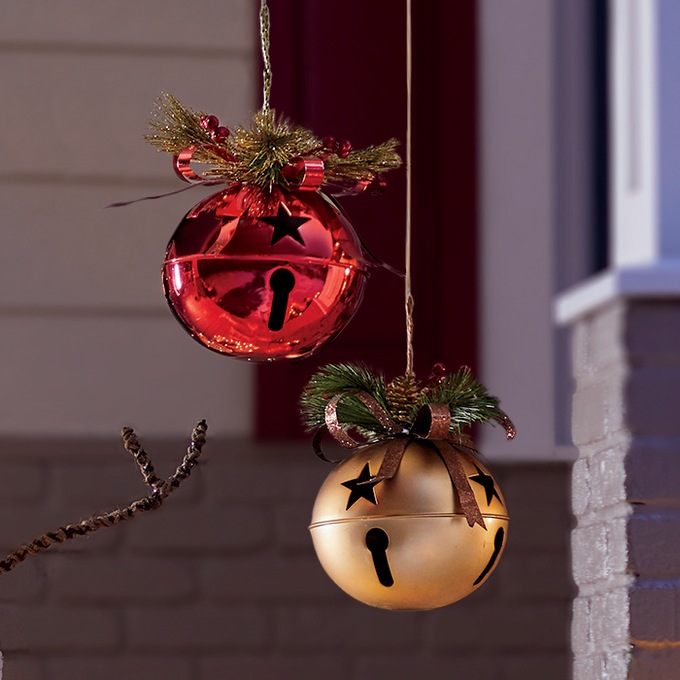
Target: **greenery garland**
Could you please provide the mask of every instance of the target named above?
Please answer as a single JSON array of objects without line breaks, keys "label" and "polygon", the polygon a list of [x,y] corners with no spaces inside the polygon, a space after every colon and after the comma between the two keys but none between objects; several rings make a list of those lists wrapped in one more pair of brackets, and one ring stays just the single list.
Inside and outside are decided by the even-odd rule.
[{"label": "greenery garland", "polygon": [[514,429],[506,415],[501,409],[497,398],[489,394],[486,388],[476,380],[469,367],[463,367],[453,374],[436,376],[430,383],[422,387],[410,376],[401,376],[387,384],[383,376],[374,372],[362,364],[329,364],[320,369],[310,380],[303,392],[300,401],[302,418],[309,431],[325,424],[325,411],[327,403],[336,395],[347,394],[339,403],[337,409],[338,420],[343,426],[354,427],[371,439],[382,439],[390,434],[371,413],[365,403],[349,393],[359,391],[367,393],[374,398],[393,420],[407,429],[411,427],[418,411],[425,404],[445,404],[449,407],[451,416],[449,430],[453,434],[462,434],[464,430],[473,424],[494,421],[504,424],[510,436],[514,436]]},{"label": "greenery garland", "polygon": [[294,125],[284,117],[277,116],[274,110],[267,108],[256,113],[250,127],[236,126],[230,129],[222,128],[224,136],[215,136],[214,128],[206,127],[206,118],[216,119],[202,112],[190,110],[170,94],[165,94],[157,99],[157,106],[149,125],[150,131],[144,138],[160,150],[175,155],[190,147],[194,148],[192,160],[212,166],[201,175],[208,179],[247,183],[270,190],[276,185],[288,186],[289,182],[283,171],[292,159],[315,157],[324,161],[324,177],[322,186],[346,182],[374,181],[385,171],[397,168],[402,164],[396,149],[398,141],[394,139],[360,150],[352,150],[350,145],[341,150],[333,138],[320,139],[307,129]]}]

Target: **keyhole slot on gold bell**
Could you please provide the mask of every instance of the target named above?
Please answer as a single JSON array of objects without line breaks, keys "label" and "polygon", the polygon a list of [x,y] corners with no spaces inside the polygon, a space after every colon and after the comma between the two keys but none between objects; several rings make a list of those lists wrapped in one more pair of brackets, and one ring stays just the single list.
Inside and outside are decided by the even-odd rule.
[{"label": "keyhole slot on gold bell", "polygon": [[486,566],[474,582],[474,586],[478,585],[487,575],[492,569],[500,554],[503,547],[504,535],[505,533],[503,527],[499,527],[494,538],[494,550]]},{"label": "keyhole slot on gold bell", "polygon": [[273,299],[268,324],[268,330],[277,331],[282,329],[285,321],[288,304],[289,295],[295,284],[295,278],[292,272],[283,268],[274,271],[271,275],[269,285],[273,293]]},{"label": "keyhole slot on gold bell", "polygon": [[366,545],[372,556],[374,565],[379,582],[386,587],[390,587],[394,584],[394,580],[389,565],[386,553],[389,543],[389,536],[382,528],[374,527],[367,532],[365,538]]}]

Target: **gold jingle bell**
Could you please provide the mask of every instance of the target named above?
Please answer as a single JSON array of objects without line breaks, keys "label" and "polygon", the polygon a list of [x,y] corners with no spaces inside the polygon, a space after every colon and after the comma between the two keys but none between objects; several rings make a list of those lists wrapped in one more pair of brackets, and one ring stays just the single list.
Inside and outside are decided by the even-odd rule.
[{"label": "gold jingle bell", "polygon": [[378,471],[390,441],[363,447],[337,466],[322,485],[314,505],[310,530],[318,558],[330,578],[350,596],[369,605],[392,610],[425,610],[445,606],[465,597],[484,583],[497,564],[506,543],[508,517],[503,497],[493,477],[479,460],[468,454],[450,451],[459,460],[481,514],[481,521],[470,525],[453,485],[449,470],[433,445],[425,440],[412,440],[407,446],[395,477],[379,481],[372,480]]}]

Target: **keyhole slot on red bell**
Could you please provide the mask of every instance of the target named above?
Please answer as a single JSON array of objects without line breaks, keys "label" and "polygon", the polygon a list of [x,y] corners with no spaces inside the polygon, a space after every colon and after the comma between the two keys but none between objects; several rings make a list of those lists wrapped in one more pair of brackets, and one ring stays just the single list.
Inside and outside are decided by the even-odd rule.
[{"label": "keyhole slot on red bell", "polygon": [[282,329],[285,322],[289,296],[295,285],[295,278],[292,272],[283,268],[274,271],[271,275],[269,285],[273,292],[273,296],[268,325],[269,330],[274,331],[278,331]]},{"label": "keyhole slot on red bell", "polygon": [[386,587],[390,587],[394,584],[394,580],[389,565],[386,552],[389,545],[389,536],[382,528],[374,527],[367,532],[365,538],[366,545],[372,556],[375,570],[380,584]]}]

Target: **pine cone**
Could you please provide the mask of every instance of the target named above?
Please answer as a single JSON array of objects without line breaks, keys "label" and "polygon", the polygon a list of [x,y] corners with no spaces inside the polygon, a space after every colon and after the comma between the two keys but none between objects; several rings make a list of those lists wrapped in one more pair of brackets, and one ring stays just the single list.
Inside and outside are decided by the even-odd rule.
[{"label": "pine cone", "polygon": [[386,390],[386,398],[388,407],[394,419],[400,423],[410,423],[420,392],[418,384],[413,376],[404,375],[396,378],[387,385]]}]

